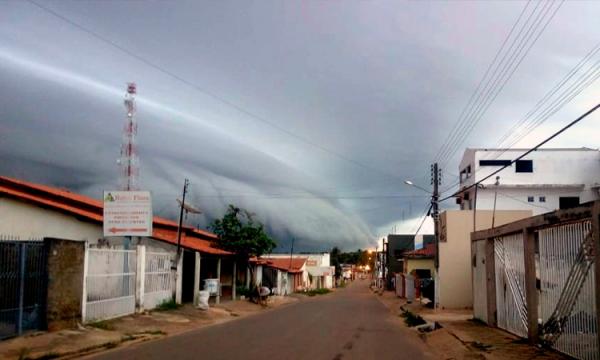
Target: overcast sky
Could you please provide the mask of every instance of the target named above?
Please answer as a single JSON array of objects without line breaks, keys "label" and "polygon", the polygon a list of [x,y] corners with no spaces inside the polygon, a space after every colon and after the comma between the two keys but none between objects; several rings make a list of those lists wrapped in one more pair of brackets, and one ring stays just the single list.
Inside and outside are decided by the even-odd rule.
[{"label": "overcast sky", "polygon": [[[188,222],[204,227],[231,203],[250,209],[266,224],[286,252],[293,236],[300,250],[326,250],[335,244],[347,250],[371,246],[394,226],[400,234],[413,232],[428,201],[427,194],[403,184],[404,178],[429,188],[429,168],[518,18],[549,22],[513,72],[470,132],[462,131],[453,153],[444,162],[443,190],[454,183],[464,147],[491,147],[600,42],[600,2],[530,3],[515,1],[490,2],[352,1],[36,1],[39,6],[27,1],[0,1],[0,174],[63,187],[100,199],[102,190],[117,188],[119,147],[125,118],[123,99],[126,82],[135,81],[138,86],[139,151],[142,189],[153,191],[154,213],[174,218],[184,177],[191,179],[189,201],[205,212],[188,218]],[[590,84],[515,146],[531,146],[598,102],[599,81]],[[598,148],[600,115],[593,115],[549,145]],[[593,64],[600,56],[594,52],[588,61]]]}]

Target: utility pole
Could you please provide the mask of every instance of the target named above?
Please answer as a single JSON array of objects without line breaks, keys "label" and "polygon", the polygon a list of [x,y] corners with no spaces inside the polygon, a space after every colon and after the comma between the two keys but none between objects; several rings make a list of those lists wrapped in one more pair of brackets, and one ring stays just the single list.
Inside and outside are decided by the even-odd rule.
[{"label": "utility pole", "polygon": [[[177,231],[177,248],[176,252],[175,261],[171,268],[174,273],[173,279],[174,279],[176,285],[178,281],[177,270],[180,260],[181,236],[183,217],[183,213],[185,204],[185,200],[189,184],[189,180],[186,178],[184,181],[183,191],[182,196],[182,200],[180,206],[180,210],[178,226]],[[172,288],[174,289],[173,294],[173,300],[177,302],[177,290],[176,292],[177,285]]]},{"label": "utility pole", "polygon": [[440,171],[441,171],[438,167],[438,163],[431,164],[431,182],[433,186],[432,201],[432,215],[434,222],[434,229],[435,247],[436,253],[434,262],[436,271],[437,273],[439,266],[439,236],[440,238],[439,230],[439,199]]},{"label": "utility pole", "polygon": [[189,184],[189,180],[186,178],[184,181],[184,183],[182,195],[182,199],[180,209],[179,220],[177,232],[177,257],[179,257],[180,246],[181,238],[181,233],[183,218],[183,214],[185,206],[185,200]]}]

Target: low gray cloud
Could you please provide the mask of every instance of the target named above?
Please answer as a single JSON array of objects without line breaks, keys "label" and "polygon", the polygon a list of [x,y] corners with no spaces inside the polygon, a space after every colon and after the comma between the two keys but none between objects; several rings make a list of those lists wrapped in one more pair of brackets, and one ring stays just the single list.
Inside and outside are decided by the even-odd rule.
[{"label": "low gray cloud", "polygon": [[[173,218],[184,177],[191,180],[190,200],[205,212],[186,221],[205,227],[232,202],[256,213],[287,251],[292,237],[300,250],[323,250],[335,245],[348,249],[371,246],[395,225],[405,232],[413,231],[428,201],[426,195],[402,184],[405,178],[428,187],[429,165],[524,4],[520,2],[403,2],[391,1],[235,2],[39,2],[66,19],[61,19],[28,2],[0,1],[0,174],[71,188],[97,198],[103,189],[117,187],[117,165],[124,115],[122,97],[126,81],[138,82],[139,149],[142,187],[152,191],[156,213]],[[593,13],[599,10],[597,3],[565,3],[490,111],[463,145],[490,146],[600,39]],[[542,127],[533,140],[582,111],[596,85],[559,113],[555,119]],[[460,150],[447,165],[444,186],[453,182]],[[584,146],[579,136],[565,135],[557,145]],[[109,45],[68,22],[77,23],[118,45]],[[125,48],[139,58],[130,56],[116,47]]]}]

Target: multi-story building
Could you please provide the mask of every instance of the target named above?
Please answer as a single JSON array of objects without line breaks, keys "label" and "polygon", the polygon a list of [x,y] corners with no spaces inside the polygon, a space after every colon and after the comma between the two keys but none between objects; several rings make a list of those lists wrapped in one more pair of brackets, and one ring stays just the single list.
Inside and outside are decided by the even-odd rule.
[{"label": "multi-story building", "polygon": [[[463,193],[456,199],[462,210],[479,209],[493,209],[502,210],[532,210],[534,215],[560,209],[573,207],[585,202],[600,199],[600,151],[587,148],[551,148],[534,151],[480,184],[477,188],[473,187]],[[467,187],[482,179],[507,164],[528,149],[466,149],[460,164],[460,189]]]}]

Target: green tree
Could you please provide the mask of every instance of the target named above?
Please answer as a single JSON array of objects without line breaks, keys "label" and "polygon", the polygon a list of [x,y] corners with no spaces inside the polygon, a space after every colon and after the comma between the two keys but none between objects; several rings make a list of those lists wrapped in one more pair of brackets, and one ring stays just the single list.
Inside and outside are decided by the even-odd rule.
[{"label": "green tree", "polygon": [[246,210],[230,205],[222,219],[215,220],[209,227],[218,237],[218,246],[225,250],[233,252],[240,258],[247,259],[254,257],[259,257],[264,254],[270,253],[277,243],[265,232],[263,224],[254,220],[254,215]]},{"label": "green tree", "polygon": [[215,220],[209,227],[218,237],[218,246],[223,249],[235,253],[238,259],[245,262],[251,274],[253,294],[257,293],[257,286],[254,280],[254,268],[250,265],[249,258],[258,257],[271,252],[277,243],[266,233],[262,223],[255,221],[254,214],[230,204],[222,219]]}]

